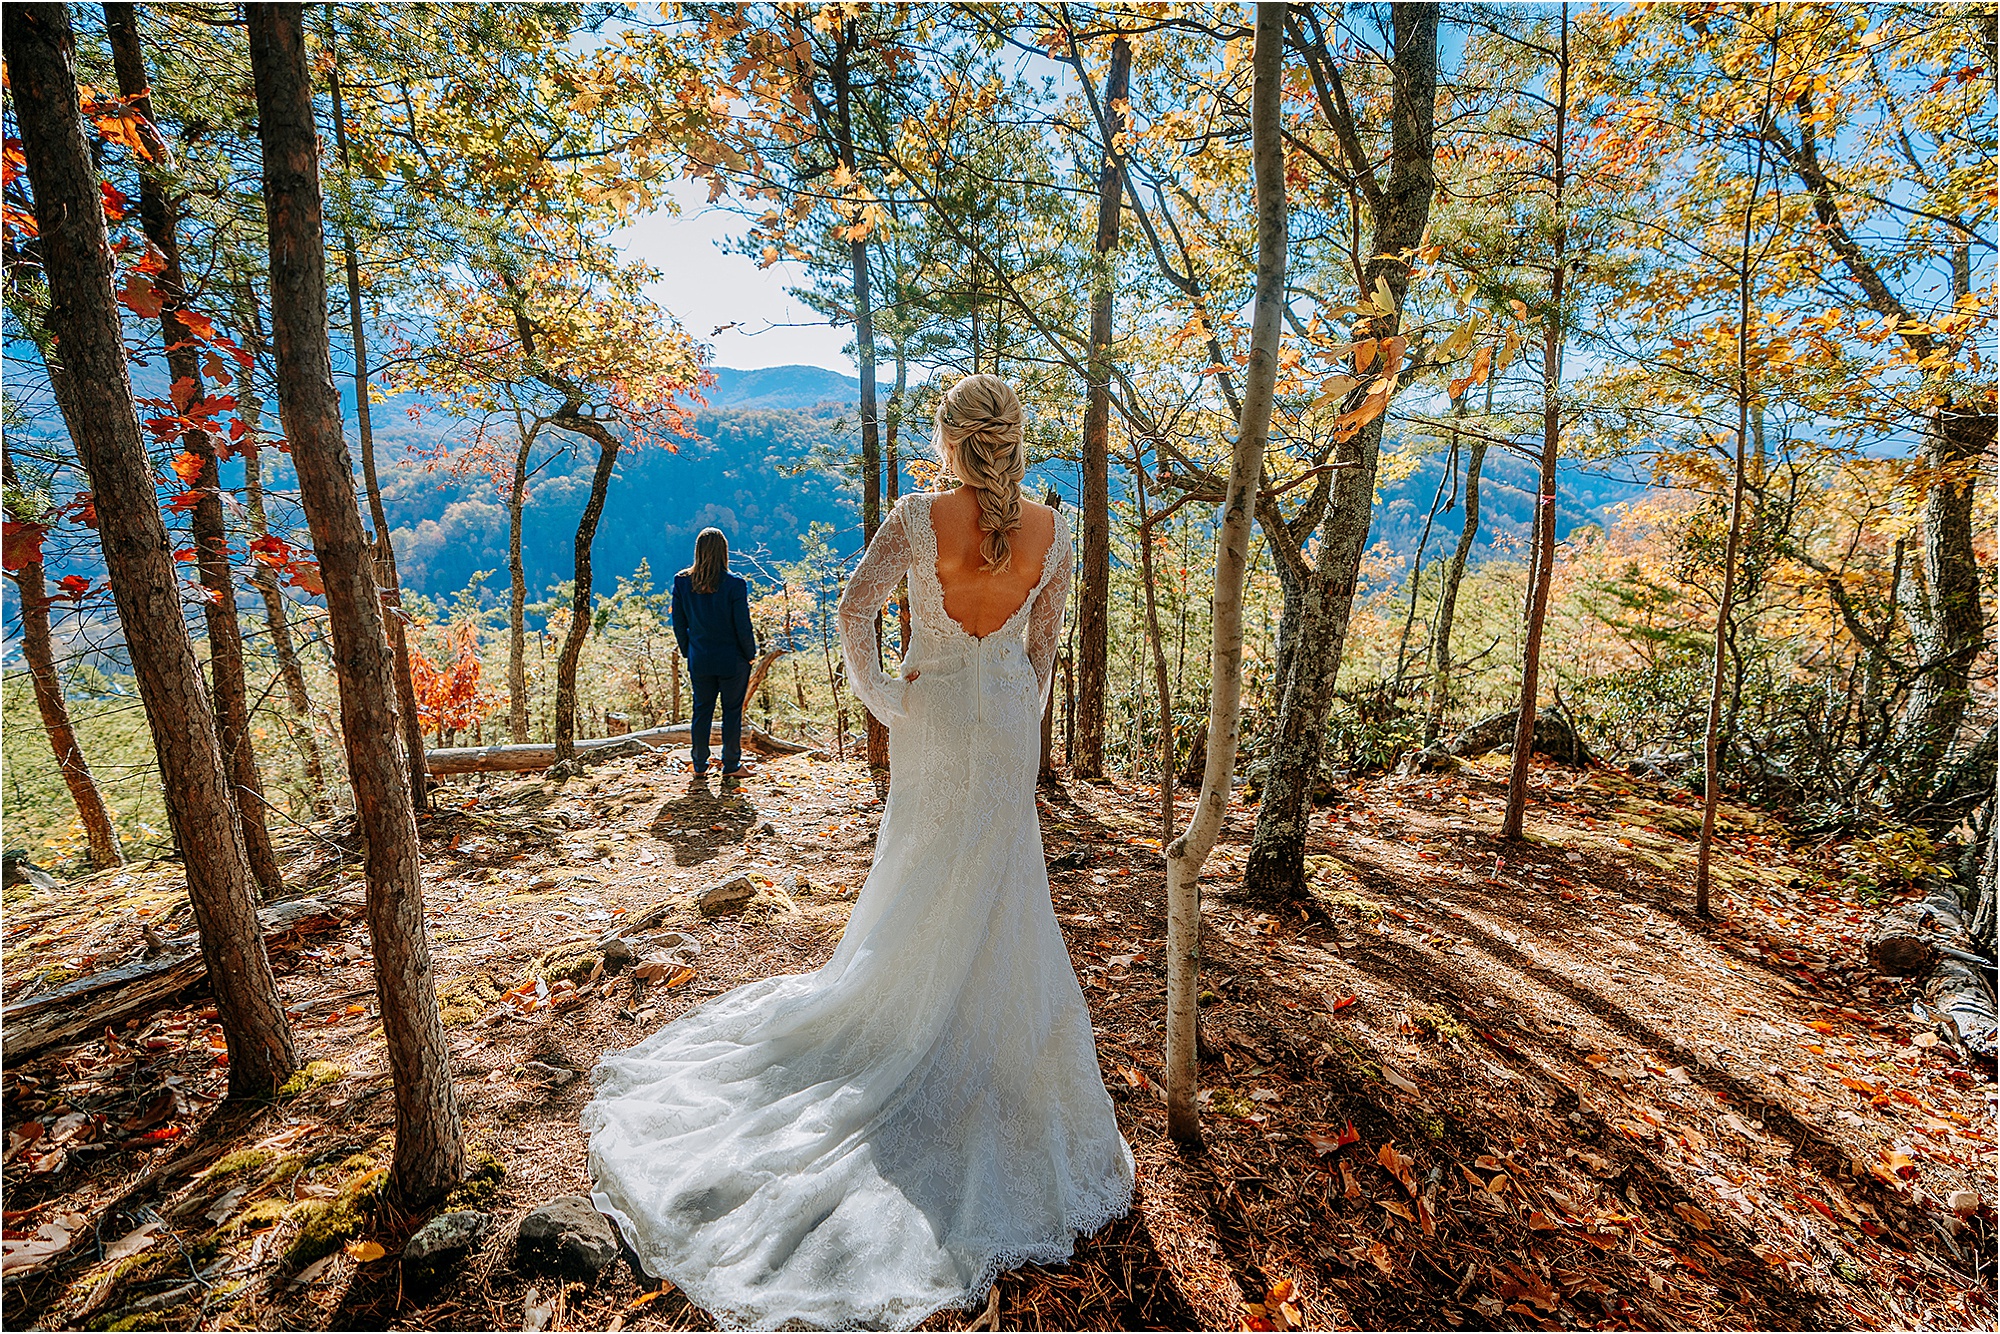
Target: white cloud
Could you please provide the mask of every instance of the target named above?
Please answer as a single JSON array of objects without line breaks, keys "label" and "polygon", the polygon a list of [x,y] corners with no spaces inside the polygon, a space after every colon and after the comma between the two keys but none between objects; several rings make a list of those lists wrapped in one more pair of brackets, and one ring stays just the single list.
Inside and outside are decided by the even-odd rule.
[{"label": "white cloud", "polygon": [[661,210],[614,234],[611,241],[626,255],[661,270],[663,277],[647,289],[650,296],[676,315],[691,334],[714,345],[713,364],[742,370],[803,363],[855,375],[857,366],[843,350],[852,337],[847,326],[833,327],[784,290],[803,281],[799,265],[784,262],[761,270],[751,258],[723,251],[718,242],[747,232],[748,220],[723,208],[706,206],[707,184],[693,180],[676,182],[670,191],[682,208],[678,216]]}]

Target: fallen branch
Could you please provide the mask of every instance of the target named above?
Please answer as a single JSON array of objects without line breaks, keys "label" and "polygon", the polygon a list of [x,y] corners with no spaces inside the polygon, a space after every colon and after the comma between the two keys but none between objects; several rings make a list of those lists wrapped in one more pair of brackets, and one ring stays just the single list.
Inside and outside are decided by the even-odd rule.
[{"label": "fallen branch", "polygon": [[[427,770],[434,775],[527,771],[550,768],[556,763],[556,748],[552,743],[433,749],[426,752]],[[593,763],[692,743],[692,727],[687,723],[575,742],[577,761]],[[746,723],[742,729],[745,745],[769,755],[780,756],[807,752],[814,747],[782,739]],[[721,729],[718,723],[711,728],[712,746],[721,745]]]},{"label": "fallen branch", "polygon": [[[198,948],[178,948],[154,958],[94,973],[0,1011],[0,1055],[11,1062],[65,1042],[78,1040],[132,1016],[154,1010],[206,980],[206,965]],[[267,946],[280,937],[314,923],[339,921],[341,906],[317,897],[275,904],[260,910],[258,916]]]}]

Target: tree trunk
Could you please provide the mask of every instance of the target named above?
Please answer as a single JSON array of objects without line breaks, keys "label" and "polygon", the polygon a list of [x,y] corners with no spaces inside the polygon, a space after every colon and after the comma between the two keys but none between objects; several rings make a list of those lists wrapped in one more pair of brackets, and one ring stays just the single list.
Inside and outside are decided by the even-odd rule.
[{"label": "tree trunk", "polygon": [[[1056,704],[1056,692],[1051,688],[1046,699],[1039,730],[1039,748],[1038,783],[1053,783],[1057,776],[1053,757]],[[1043,503],[1052,509],[1059,508],[1062,502],[1059,493],[1052,486],[1045,494]],[[904,642],[908,644],[908,609],[906,604],[903,610]],[[907,591],[903,596],[907,605]]]},{"label": "tree trunk", "polygon": [[522,533],[527,467],[535,433],[531,428],[521,431],[512,475],[508,504],[509,533],[508,542],[508,566],[510,578],[508,674],[510,736],[515,745],[528,742],[528,705],[525,662],[525,610],[526,588],[522,548]]},{"label": "tree trunk", "polygon": [[[214,437],[204,428],[185,430],[181,447],[199,462],[200,470],[191,487],[198,497],[190,518],[199,579],[207,594],[203,610],[209,646],[213,704],[219,738],[234,780],[233,794],[251,870],[267,897],[283,890],[282,875],[267,827],[262,783],[252,745],[242,637],[232,577]],[[198,343],[178,314],[186,301],[174,206],[160,182],[157,165],[139,170],[139,211],[145,235],[162,263],[153,281],[164,302],[159,318],[174,403],[185,416],[196,417],[204,398]],[[151,163],[164,165],[170,154],[154,119],[134,4],[103,5],[120,95],[135,114]]]},{"label": "tree trunk", "polygon": [[[892,342],[896,373],[886,412],[885,454],[886,504],[892,512],[900,497],[899,435],[906,400],[908,365],[905,346],[900,337]],[[907,578],[899,581],[896,595],[900,651],[907,655],[911,644],[911,619]]]},{"label": "tree trunk", "polygon": [[[52,630],[42,560],[28,561],[9,576],[16,584],[22,658],[29,674],[40,717],[87,838],[90,867],[95,871],[124,864],[113,823],[74,732],[54,657]],[[32,517],[17,514],[11,500],[16,484],[10,456],[0,445],[0,467],[10,496],[6,518],[18,522]]]},{"label": "tree trunk", "polygon": [[1103,101],[1106,140],[1098,184],[1098,211],[1091,279],[1089,373],[1083,426],[1080,507],[1082,546],[1078,598],[1078,659],[1077,744],[1070,768],[1084,778],[1100,778],[1104,770],[1110,571],[1109,450],[1109,368],[1116,290],[1114,266],[1122,215],[1123,170],[1115,139],[1124,129],[1131,57],[1129,39],[1120,34],[1113,37]]},{"label": "tree trunk", "polygon": [[[472,773],[519,772],[550,768],[558,762],[553,744],[532,744],[433,748],[426,757],[432,773],[442,776]],[[571,763],[600,761],[691,742],[691,724],[681,723],[599,738],[577,740]],[[745,747],[772,757],[808,752],[812,747],[778,738],[746,721],[741,732]],[[712,745],[720,746],[720,722],[711,726]]]},{"label": "tree trunk", "polygon": [[51,623],[42,562],[28,562],[9,576],[16,585],[23,662],[29,673],[41,721],[87,837],[90,867],[95,871],[124,864],[112,821],[75,734],[53,656]]},{"label": "tree trunk", "polygon": [[[864,545],[872,540],[881,522],[881,448],[877,402],[876,368],[868,248],[865,237],[851,240],[850,251],[859,391]],[[857,43],[854,21],[850,19],[831,72],[835,85],[841,159],[851,179],[857,179],[858,166],[852,131],[850,54]],[[887,728],[869,712],[864,711],[867,761],[871,769],[886,772],[889,764]],[[879,666],[882,644],[882,619],[879,608],[874,619],[875,649]]]},{"label": "tree trunk", "polygon": [[1504,839],[1520,839],[1523,834],[1537,704],[1540,650],[1552,579],[1555,541],[1556,465],[1561,427],[1560,419],[1567,225],[1563,210],[1566,181],[1566,151],[1569,21],[1567,4],[1562,8],[1559,33],[1558,90],[1554,114],[1552,197],[1554,202],[1553,255],[1548,309],[1545,313],[1543,361],[1544,439],[1540,462],[1535,529],[1535,558],[1527,615],[1518,722],[1501,834]]},{"label": "tree trunk", "polygon": [[560,761],[569,761],[574,755],[577,710],[576,682],[581,653],[592,622],[592,548],[621,443],[607,428],[566,408],[555,424],[595,440],[599,452],[589,497],[580,517],[574,543],[574,580],[571,618],[559,658],[555,702],[555,745]]},{"label": "tree trunk", "polygon": [[1163,843],[1172,839],[1174,830],[1175,742],[1173,700],[1155,589],[1155,576],[1152,555],[1152,519],[1149,509],[1143,458],[1135,442],[1133,464],[1139,520],[1138,534],[1144,609],[1152,652],[1157,700],[1160,718],[1160,796]]},{"label": "tree trunk", "polygon": [[[389,608],[385,626],[393,655],[397,720],[400,724],[405,754],[405,775],[417,810],[428,806],[429,784],[424,764],[425,745],[415,689],[395,556],[375,463],[366,332],[362,306],[357,244],[351,224],[342,235],[358,432],[368,506],[376,537],[372,568]],[[351,178],[338,61],[330,70],[331,110],[336,143],[344,170]]]},{"label": "tree trunk", "polygon": [[[1261,796],[1256,829],[1245,872],[1245,891],[1265,900],[1297,898],[1305,892],[1304,856],[1309,816],[1307,803],[1317,779],[1325,734],[1370,525],[1384,419],[1377,416],[1337,449],[1331,506],[1323,523],[1319,556],[1297,604],[1297,632],[1285,635],[1288,650],[1269,759],[1269,778]],[[1389,181],[1369,198],[1374,223],[1363,273],[1365,293],[1384,283],[1400,309],[1408,284],[1408,264],[1399,257],[1420,243],[1427,225],[1435,183],[1433,164],[1438,12],[1435,6],[1405,0],[1390,7],[1395,40]],[[1399,312],[1367,320],[1359,336],[1386,341],[1398,332]]]},{"label": "tree trunk", "polygon": [[1973,546],[1974,469],[1995,443],[1994,417],[1947,407],[1934,411],[1924,437],[1923,457],[1932,474],[1922,510],[1923,579],[1909,579],[1905,606],[1920,667],[1898,726],[1903,775],[1898,803],[1912,809],[1928,798],[1959,738],[1959,730],[1972,696],[1970,670],[1985,640],[1987,618],[1981,599],[1981,578]]},{"label": "tree trunk", "polygon": [[1728,649],[1745,503],[1747,442],[1750,428],[1752,395],[1748,365],[1748,323],[1751,302],[1752,260],[1751,240],[1754,214],[1764,163],[1760,138],[1752,181],[1742,220],[1738,273],[1738,314],[1735,355],[1738,420],[1732,464],[1732,493],[1724,556],[1723,579],[1716,616],[1710,694],[1704,733],[1704,806],[1698,842],[1694,911],[1698,917],[1710,917],[1712,844],[1720,795],[1720,759],[1718,742],[1728,662]]},{"label": "tree trunk", "polygon": [[1287,219],[1281,118],[1285,3],[1265,3],[1256,7],[1251,115],[1258,237],[1257,282],[1242,415],[1232,457],[1218,541],[1213,607],[1212,662],[1207,764],[1190,828],[1167,846],[1168,899],[1166,1086],[1169,1135],[1184,1143],[1199,1142],[1197,1026],[1200,947],[1200,871],[1218,835],[1227,810],[1238,736],[1242,648],[1242,591],[1247,569],[1257,488],[1270,425],[1277,368],[1286,263]]},{"label": "tree trunk", "polygon": [[1429,704],[1422,739],[1426,748],[1435,744],[1449,700],[1453,663],[1450,643],[1457,597],[1471,549],[1476,540],[1480,517],[1479,485],[1487,444],[1483,438],[1471,442],[1468,456],[1463,517],[1463,529],[1443,577],[1434,632],[1434,667]]},{"label": "tree trunk", "polygon": [[382,1021],[397,1102],[391,1186],[397,1197],[413,1204],[438,1197],[464,1176],[465,1155],[426,935],[414,803],[396,738],[395,670],[358,506],[331,365],[318,144],[300,8],[291,5],[253,4],[246,8],[263,162],[264,199],[269,222],[273,331],[280,409],[325,586],[351,781],[361,829],[366,838],[367,910]]},{"label": "tree trunk", "polygon": [[[316,817],[326,819],[335,812],[325,773],[325,765],[300,658],[294,645],[282,590],[270,565],[253,560],[250,577],[265,606],[266,625],[292,716],[291,728],[306,773]],[[239,448],[245,467],[247,526],[253,541],[265,537],[269,531],[261,473],[261,419],[263,402],[255,381],[256,368],[262,362],[262,325],[253,285],[247,277],[239,285],[244,317],[245,347],[252,364],[244,370],[238,392],[239,414],[246,430]]]},{"label": "tree trunk", "polygon": [[74,40],[66,6],[11,7],[4,18],[8,68],[50,291],[48,326],[62,354],[50,373],[66,380],[67,424],[90,481],[99,523],[98,532],[142,703],[154,738],[168,816],[186,863],[189,892],[208,968],[217,981],[217,1012],[228,1045],[231,1096],[269,1096],[296,1066],[292,1039],[257,925],[255,892],[199,666],[182,617],[180,590],[126,371],[99,180],[86,143],[74,71]]}]

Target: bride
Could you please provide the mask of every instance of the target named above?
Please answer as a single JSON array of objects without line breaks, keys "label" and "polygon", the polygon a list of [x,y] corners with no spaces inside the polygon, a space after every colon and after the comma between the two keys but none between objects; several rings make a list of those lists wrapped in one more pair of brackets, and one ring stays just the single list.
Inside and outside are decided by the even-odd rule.
[{"label": "bride", "polygon": [[[958,381],[938,406],[936,442],[960,489],[905,497],[874,536],[838,607],[850,687],[889,729],[891,782],[872,869],[833,957],[814,973],[762,979],[709,1001],[596,1068],[597,1095],[584,1114],[596,1206],[616,1221],[648,1274],[668,1279],[725,1326],[911,1327],[938,1308],[980,1304],[999,1273],[1024,1263],[1067,1260],[1075,1240],[1128,1211],[1135,1170],[1099,1072],[1089,1016],[1052,909],[1034,798],[1040,728],[1074,557],[1061,514],[1021,498],[1023,408],[1002,380],[979,374]],[[881,673],[873,627],[879,608],[907,574],[914,635],[897,678]]]}]

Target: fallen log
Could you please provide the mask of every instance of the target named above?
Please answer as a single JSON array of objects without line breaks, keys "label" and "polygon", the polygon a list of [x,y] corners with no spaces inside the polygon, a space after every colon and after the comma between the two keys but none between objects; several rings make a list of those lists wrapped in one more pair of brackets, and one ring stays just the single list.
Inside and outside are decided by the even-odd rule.
[{"label": "fallen log", "polygon": [[1976,950],[1954,888],[1948,885],[1934,888],[1925,898],[1891,906],[1878,920],[1867,941],[1867,957],[1878,972],[1892,976],[1925,976],[1923,1012],[1935,1022],[1938,1033],[1969,1057],[1984,1062],[1993,1061],[2000,1036],[1992,978],[1993,962]]},{"label": "fallen log", "polygon": [[[66,1042],[79,1040],[130,1017],[157,1009],[206,980],[206,966],[198,947],[180,946],[151,958],[88,975],[0,1010],[0,1055],[11,1062]],[[287,934],[316,924],[332,925],[341,920],[344,906],[316,897],[273,904],[258,911],[267,946]]]},{"label": "fallen log", "polygon": [[[427,771],[436,775],[495,772],[520,772],[550,768],[557,762],[554,743],[432,749],[426,752]],[[579,740],[574,744],[578,762],[593,763],[692,743],[692,726],[679,724],[609,737]],[[746,723],[742,729],[745,746],[771,756],[796,754],[815,749],[808,745],[787,741]],[[711,730],[712,746],[719,747],[722,739],[719,723]]]}]

